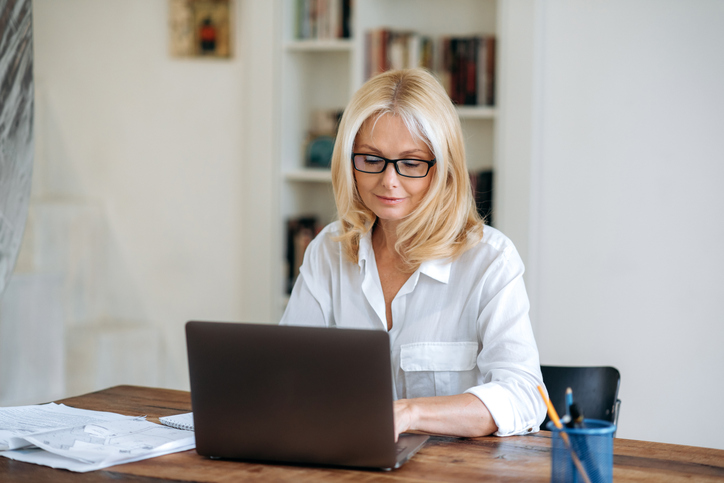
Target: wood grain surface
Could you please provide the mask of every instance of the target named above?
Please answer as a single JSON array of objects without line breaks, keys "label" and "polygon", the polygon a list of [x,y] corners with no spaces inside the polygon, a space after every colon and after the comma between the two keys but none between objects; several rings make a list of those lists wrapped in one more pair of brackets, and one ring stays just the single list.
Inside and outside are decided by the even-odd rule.
[{"label": "wood grain surface", "polygon": [[[193,450],[126,464],[88,473],[79,474],[0,458],[0,481],[77,482],[117,481],[140,482],[226,482],[249,481],[338,482],[465,482],[470,481],[545,482],[550,480],[550,432],[542,431],[534,435],[511,437],[460,438],[433,436],[423,449],[401,468],[390,472],[290,465],[274,465],[249,462],[211,460],[200,456]],[[712,449],[630,440],[616,439],[614,445],[614,482],[621,482],[705,482],[724,481],[724,451]],[[128,415],[146,415],[150,421],[158,422],[158,417],[191,411],[189,392],[133,386],[117,386],[102,391],[58,401],[70,406],[88,409],[110,411]]]}]

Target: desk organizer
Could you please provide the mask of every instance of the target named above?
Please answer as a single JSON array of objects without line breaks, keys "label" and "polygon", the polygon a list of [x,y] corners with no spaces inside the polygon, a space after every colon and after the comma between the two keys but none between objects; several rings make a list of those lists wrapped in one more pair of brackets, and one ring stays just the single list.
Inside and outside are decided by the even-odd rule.
[{"label": "desk organizer", "polygon": [[616,426],[606,421],[590,419],[584,419],[584,428],[579,429],[571,428],[557,429],[551,421],[546,427],[552,432],[551,459],[551,483],[585,483],[571,456],[571,450],[565,443],[561,435],[564,430],[567,435],[572,448],[580,460],[589,478],[592,483],[611,483],[613,471],[613,436]]}]

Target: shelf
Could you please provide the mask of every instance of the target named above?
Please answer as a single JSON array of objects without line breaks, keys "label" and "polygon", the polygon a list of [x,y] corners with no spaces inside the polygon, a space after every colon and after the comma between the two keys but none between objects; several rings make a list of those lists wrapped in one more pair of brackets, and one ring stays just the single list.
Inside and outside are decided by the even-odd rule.
[{"label": "shelf", "polygon": [[496,111],[495,107],[489,106],[457,106],[458,115],[462,119],[495,119],[496,115]]},{"label": "shelf", "polygon": [[284,178],[288,181],[303,182],[313,182],[332,183],[331,170],[322,168],[305,168],[287,172],[284,174]]},{"label": "shelf", "polygon": [[[398,31],[414,31],[432,38],[444,36],[495,35],[497,30],[497,5],[501,0],[457,0],[453,2],[442,0],[352,0],[353,12],[349,31],[357,38],[326,38],[298,39],[298,0],[282,0],[282,27],[279,31],[280,66],[283,73],[278,84],[280,121],[275,141],[279,141],[279,151],[276,155],[277,169],[276,182],[279,193],[278,235],[273,241],[279,253],[286,253],[285,220],[313,214],[323,226],[337,218],[332,179],[330,169],[306,167],[304,153],[315,111],[342,109],[362,84],[366,65],[365,32],[384,27]],[[494,143],[501,106],[460,105],[456,110],[462,123],[468,167],[473,171],[496,168]],[[274,297],[281,315],[289,296],[276,293]],[[273,269],[275,273],[283,273],[282,267],[290,262],[279,256],[279,265]]]},{"label": "shelf", "polygon": [[351,51],[353,47],[353,43],[351,39],[338,39],[320,40],[312,39],[310,40],[295,40],[286,42],[284,47],[287,51],[296,52],[338,52]]}]

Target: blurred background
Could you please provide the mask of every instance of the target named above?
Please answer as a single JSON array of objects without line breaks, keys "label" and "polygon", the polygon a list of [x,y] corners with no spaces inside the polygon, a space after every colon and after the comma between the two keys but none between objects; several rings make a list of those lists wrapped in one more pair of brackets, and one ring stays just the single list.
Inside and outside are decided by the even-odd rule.
[{"label": "blurred background", "polygon": [[[724,448],[724,423],[717,417],[724,395],[724,311],[720,303],[724,295],[724,142],[724,2],[717,0],[366,0],[311,3],[332,11],[309,13],[310,2],[291,0],[177,0],[34,0],[35,158],[29,214],[17,267],[0,301],[0,406],[37,403],[122,384],[188,389],[183,324],[192,319],[277,323],[283,311],[287,289],[306,239],[335,216],[329,176],[314,153],[325,153],[326,117],[340,109],[367,76],[417,52],[414,62],[423,62],[430,41],[435,71],[453,42],[469,54],[478,95],[468,99],[454,70],[437,72],[458,99],[473,178],[488,185],[493,223],[514,241],[527,265],[526,281],[532,305],[531,317],[543,364],[616,366],[622,375],[618,437]],[[201,34],[196,21],[214,28]],[[495,54],[492,75],[486,59]]]}]

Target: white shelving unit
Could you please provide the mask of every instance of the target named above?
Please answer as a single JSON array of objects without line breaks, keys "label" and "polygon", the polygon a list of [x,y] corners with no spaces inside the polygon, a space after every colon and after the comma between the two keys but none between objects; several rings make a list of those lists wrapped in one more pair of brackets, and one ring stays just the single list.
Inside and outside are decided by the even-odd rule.
[{"label": "white shelving unit", "polygon": [[284,49],[289,52],[326,52],[347,51],[351,51],[354,46],[352,40],[346,39],[339,39],[337,40],[289,40],[284,43]]},{"label": "white shelving unit", "polygon": [[[352,27],[352,38],[335,40],[298,40],[294,38],[296,13],[296,0],[281,0],[281,76],[279,98],[281,104],[279,129],[280,215],[280,235],[285,236],[285,223],[291,216],[316,215],[322,225],[333,221],[336,215],[329,170],[305,168],[303,151],[312,112],[316,109],[344,109],[352,94],[364,83],[364,32],[377,28],[387,28],[413,31],[436,38],[445,35],[497,35],[497,0],[366,0],[353,2]],[[466,106],[458,108],[465,137],[469,169],[474,170],[495,169],[495,120],[498,115],[498,107],[482,106]],[[280,287],[280,316],[286,299],[283,287]],[[284,257],[280,253],[279,271],[285,270]],[[277,246],[285,247],[284,239]]]},{"label": "white shelving unit", "polygon": [[496,108],[491,106],[459,106],[457,109],[459,116],[462,121],[468,120],[479,119],[485,119],[494,120],[496,113]]},{"label": "white shelving unit", "polygon": [[331,171],[326,169],[312,168],[303,168],[298,170],[285,172],[285,177],[286,181],[295,182],[324,182],[331,183]]}]

